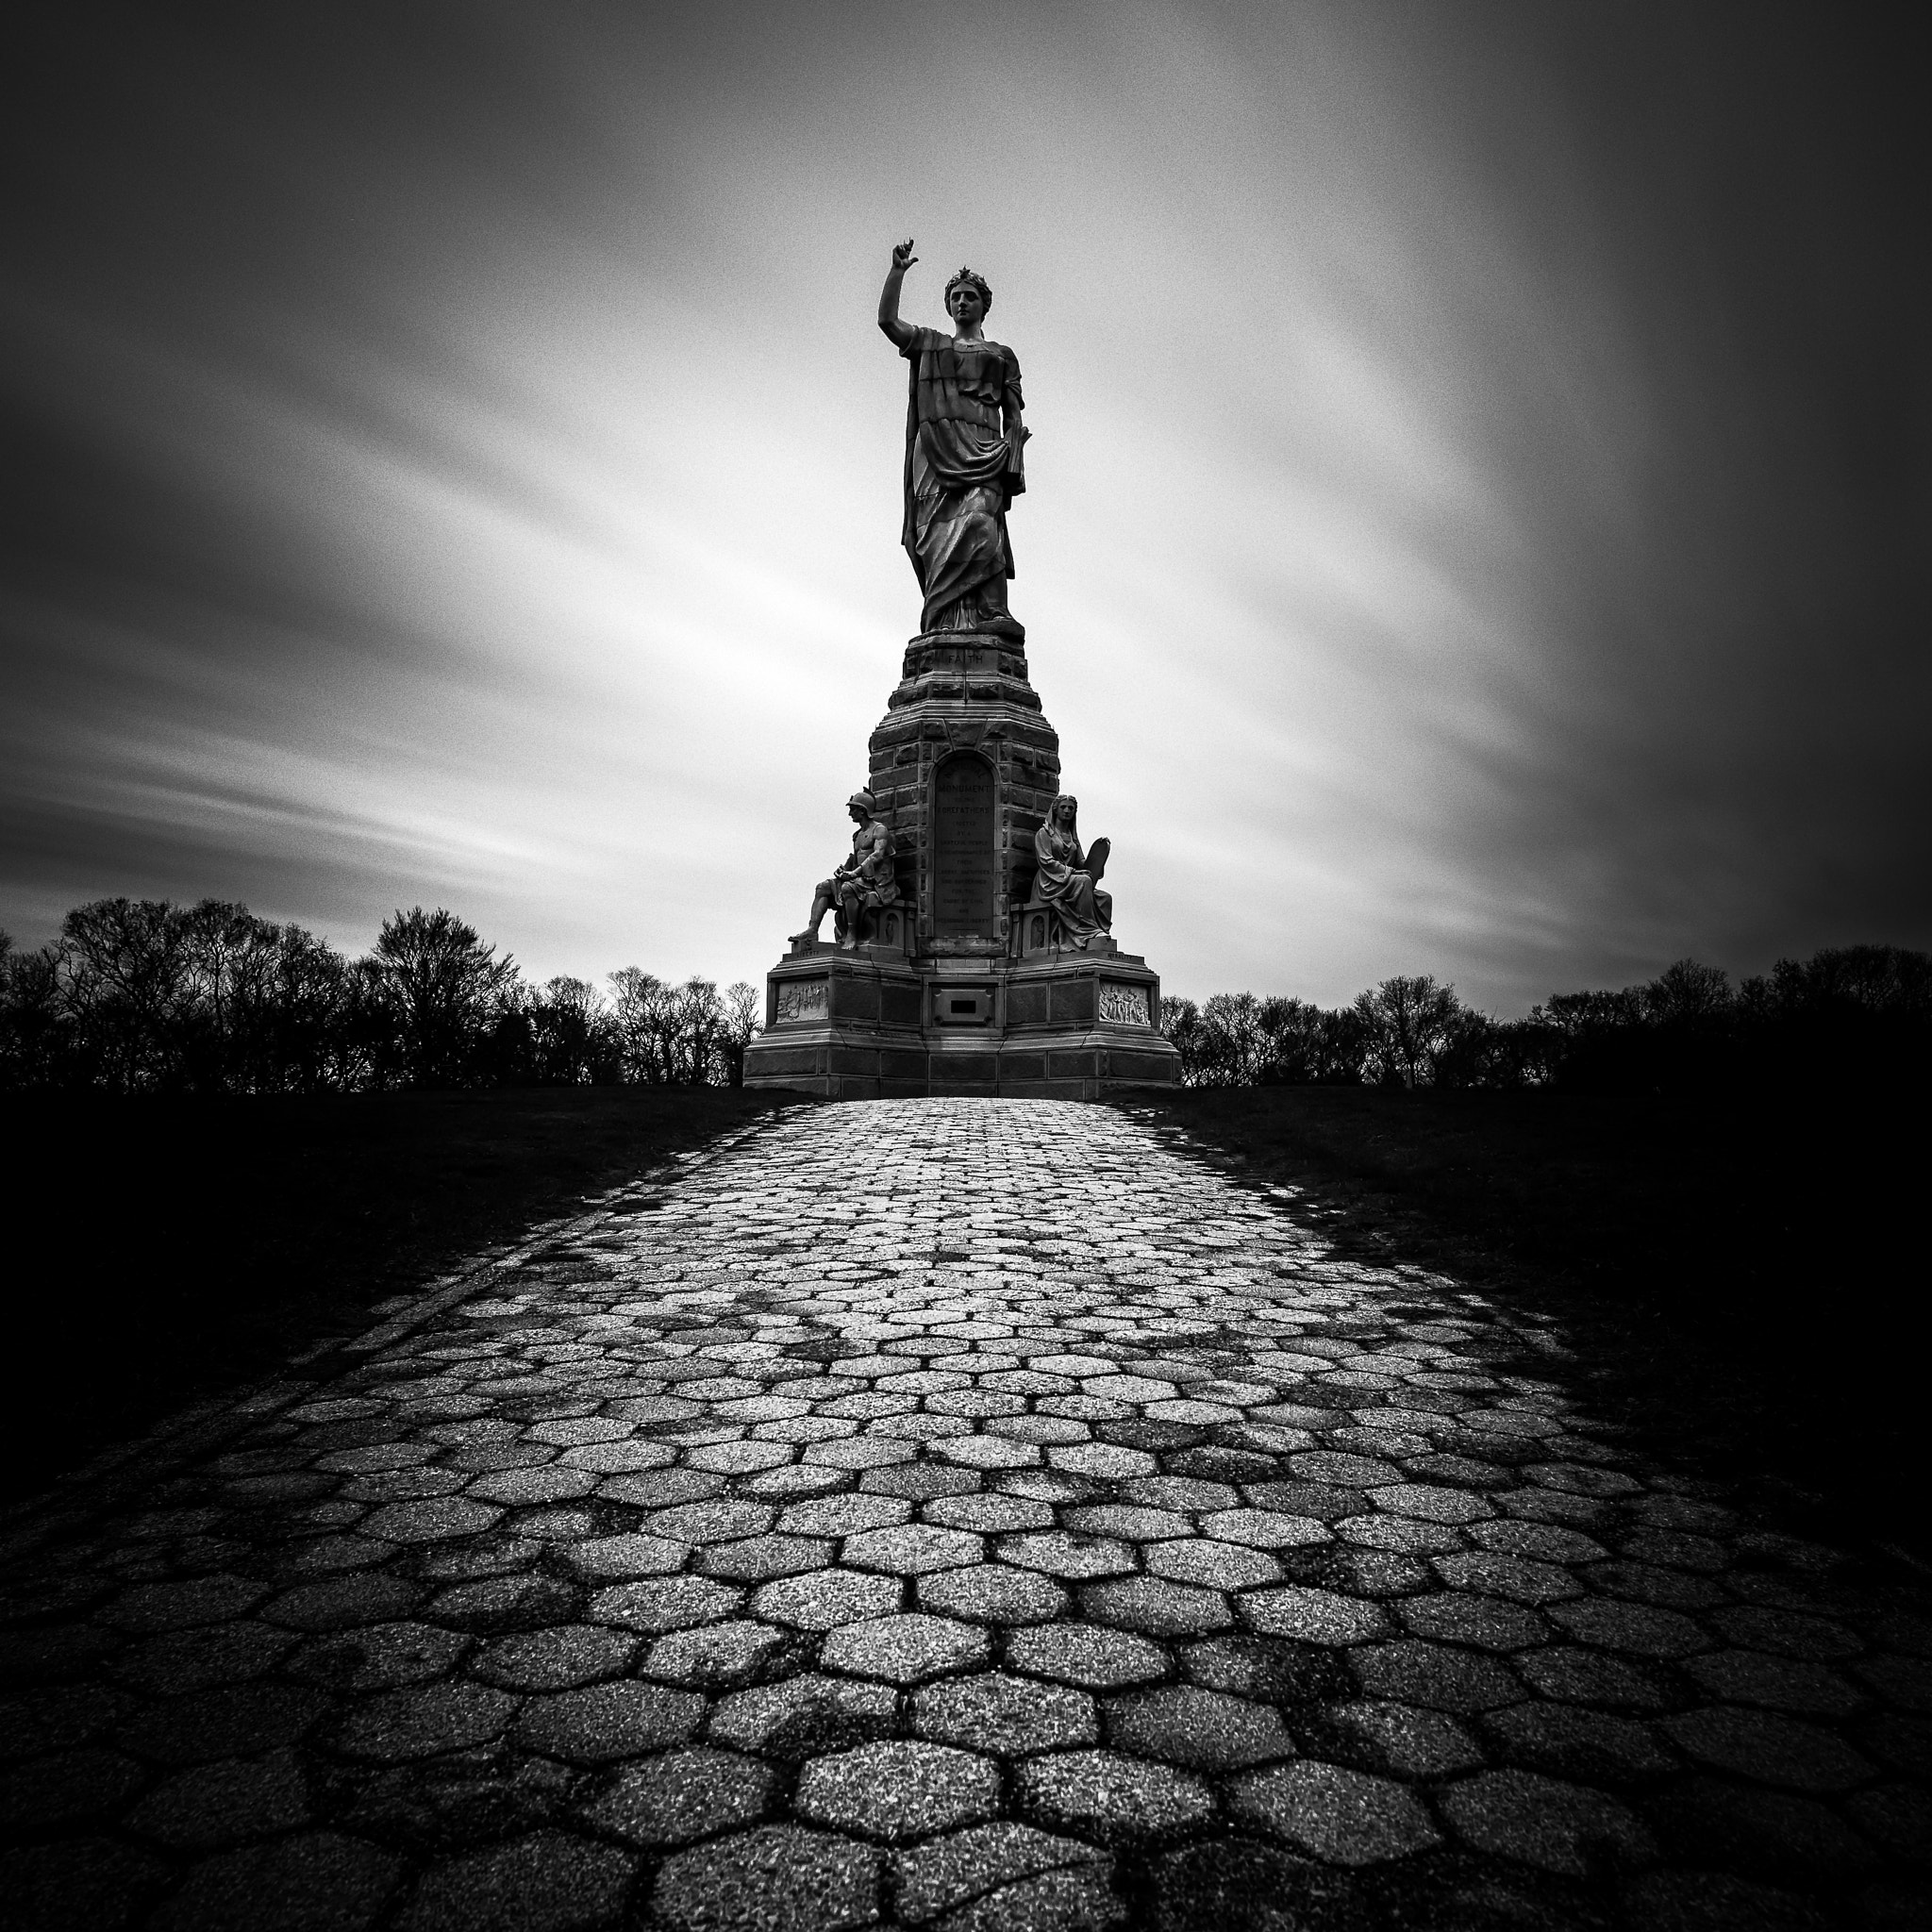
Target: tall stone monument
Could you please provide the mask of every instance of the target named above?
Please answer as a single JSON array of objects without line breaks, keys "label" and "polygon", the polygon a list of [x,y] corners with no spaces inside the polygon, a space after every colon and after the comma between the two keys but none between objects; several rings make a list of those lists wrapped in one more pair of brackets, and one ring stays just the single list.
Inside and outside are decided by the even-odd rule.
[{"label": "tall stone monument", "polygon": [[983,333],[992,293],[981,276],[962,269],[945,289],[953,333],[910,326],[898,316],[901,282],[915,258],[909,242],[895,248],[879,306],[878,325],[909,363],[902,534],[924,600],[920,632],[907,645],[900,680],[871,740],[868,782],[846,802],[855,827],[850,853],[813,891],[808,924],[768,976],[766,1029],[745,1053],[744,1082],[844,1098],[964,1093],[1092,1098],[1124,1087],[1174,1081],[1179,1055],[1159,1034],[1158,976],[1111,937],[1112,897],[1101,887],[1109,841],[1082,845],[1075,798],[1061,790],[1058,741],[1029,682],[1024,630],[1008,610],[1006,586],[1014,574],[1007,513],[1025,487],[1022,384],[1016,355]]}]

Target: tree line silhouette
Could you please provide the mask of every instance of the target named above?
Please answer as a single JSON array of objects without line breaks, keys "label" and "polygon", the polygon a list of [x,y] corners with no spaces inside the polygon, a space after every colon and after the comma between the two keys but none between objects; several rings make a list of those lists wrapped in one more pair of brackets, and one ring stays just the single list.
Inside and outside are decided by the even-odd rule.
[{"label": "tree line silhouette", "polygon": [[[449,909],[395,911],[365,958],[351,960],[302,927],[262,920],[240,905],[208,899],[192,907],[112,897],[75,908],[49,947],[23,953],[0,933],[0,1088],[242,1093],[581,1084],[741,1085],[744,1049],[761,1029],[758,991],[694,977],[675,986],[633,966],[610,974],[606,991],[567,975],[537,985]],[[1249,993],[1163,1000],[1161,1028],[1181,1053],[1183,1081],[1199,1087],[1304,1084],[1651,1092],[1755,1086],[1909,1083],[1932,1068],[1932,955],[1864,944],[1825,950],[1734,986],[1724,972],[1686,958],[1641,987],[1555,995],[1522,1020],[1499,1021],[1472,1008],[1430,975],[1393,976],[1341,1008]]]},{"label": "tree line silhouette", "polygon": [[1341,1008],[1326,1009],[1294,998],[1219,993],[1202,1005],[1179,997],[1162,1000],[1162,1030],[1181,1053],[1183,1081],[1195,1087],[1307,1084],[1494,1089],[1553,1088],[1597,1092],[1677,1092],[1773,1084],[1796,1087],[1905,1084],[1924,1077],[1932,1062],[1932,955],[1880,944],[1824,949],[1807,961],[1780,960],[1770,974],[1733,984],[1723,971],[1685,958],[1640,987],[1555,995],[1522,1020],[1499,1021],[1465,1006],[1452,988],[1427,975],[1391,977]]},{"label": "tree line silhouette", "polygon": [[759,1029],[761,1003],[754,988],[693,978],[675,986],[632,966],[610,974],[608,992],[567,975],[537,985],[452,911],[417,908],[387,919],[369,956],[351,960],[302,927],[260,919],[242,906],[209,899],[192,907],[113,897],[71,910],[51,946],[25,953],[0,933],[0,1087],[243,1094],[525,1085],[741,1085],[744,1048]]}]

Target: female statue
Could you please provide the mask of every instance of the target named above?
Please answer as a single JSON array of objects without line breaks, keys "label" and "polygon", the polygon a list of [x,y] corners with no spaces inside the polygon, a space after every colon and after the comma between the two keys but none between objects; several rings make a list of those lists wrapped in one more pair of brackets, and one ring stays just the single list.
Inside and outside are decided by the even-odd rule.
[{"label": "female statue", "polygon": [[1077,799],[1072,794],[1058,795],[1034,837],[1037,863],[1033,900],[1051,906],[1068,938],[1083,951],[1095,934],[1111,929],[1111,896],[1097,888],[1110,848],[1108,840],[1097,840],[1091,855],[1082,849],[1077,832]]},{"label": "female statue", "polygon": [[878,325],[910,362],[902,538],[924,594],[921,631],[978,631],[1024,641],[1024,630],[1008,612],[1006,582],[1015,575],[1006,516],[1012,498],[1024,490],[1021,377],[1012,350],[984,338],[983,323],[992,301],[989,284],[970,269],[961,269],[946,286],[945,302],[956,330],[952,336],[902,323],[898,311],[901,283],[915,258],[910,240],[894,247],[879,304]]}]

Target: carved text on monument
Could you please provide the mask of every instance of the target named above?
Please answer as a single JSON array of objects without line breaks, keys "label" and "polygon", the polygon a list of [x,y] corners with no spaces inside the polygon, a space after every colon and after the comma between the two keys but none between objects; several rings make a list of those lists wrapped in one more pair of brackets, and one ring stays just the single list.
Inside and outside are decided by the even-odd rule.
[{"label": "carved text on monument", "polygon": [[941,938],[992,937],[996,874],[996,818],[993,773],[977,757],[960,756],[948,760],[938,772],[935,791],[933,877],[934,931]]}]

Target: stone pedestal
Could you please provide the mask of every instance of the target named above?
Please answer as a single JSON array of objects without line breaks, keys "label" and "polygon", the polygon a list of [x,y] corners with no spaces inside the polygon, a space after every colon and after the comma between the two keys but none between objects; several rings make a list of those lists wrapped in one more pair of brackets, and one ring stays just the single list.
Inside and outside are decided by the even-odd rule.
[{"label": "stone pedestal", "polygon": [[972,1092],[1090,1099],[1122,1087],[1174,1081],[1179,1056],[1158,1033],[1159,981],[1143,960],[1098,936],[1084,950],[1062,944],[1044,915],[1024,913],[1032,896],[1035,832],[1059,787],[1058,742],[1029,683],[1024,648],[1008,639],[974,633],[938,633],[912,640],[886,716],[870,739],[870,788],[894,838],[901,907],[881,912],[868,942],[849,951],[823,941],[797,945],[769,974],[765,1033],[746,1051],[744,1083],[848,1098]]}]

